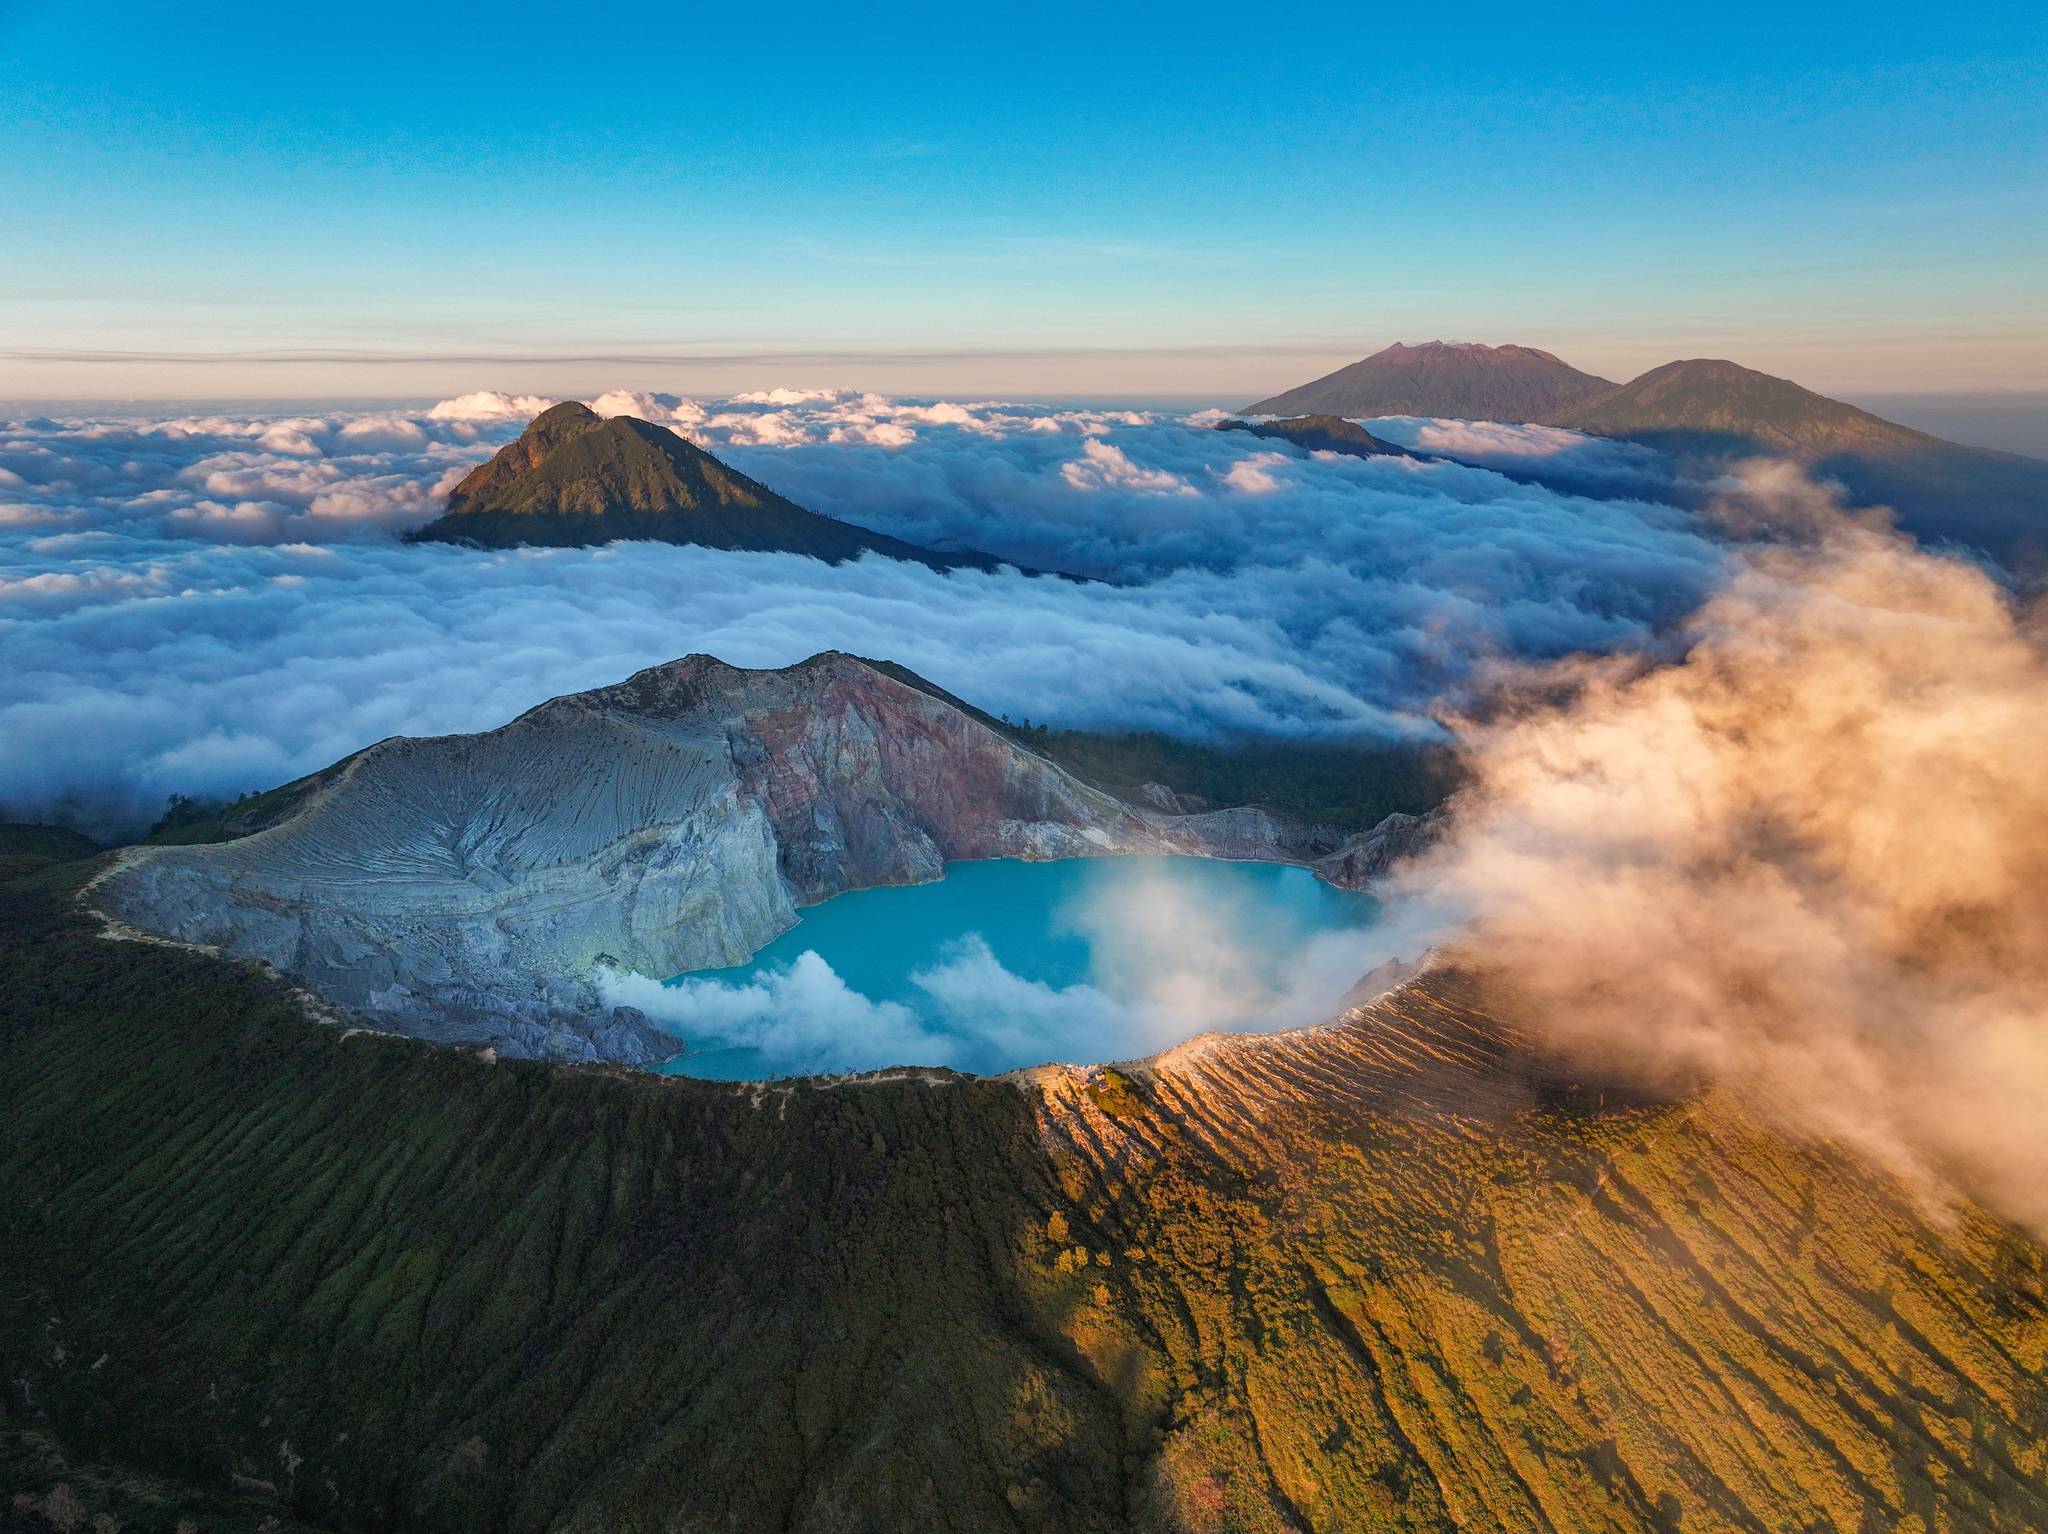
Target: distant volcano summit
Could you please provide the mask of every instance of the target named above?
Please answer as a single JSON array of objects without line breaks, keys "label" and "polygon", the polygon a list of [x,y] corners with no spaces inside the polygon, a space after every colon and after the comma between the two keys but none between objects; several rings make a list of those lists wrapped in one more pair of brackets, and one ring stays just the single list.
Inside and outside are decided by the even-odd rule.
[{"label": "distant volcano summit", "polygon": [[607,419],[572,400],[537,415],[520,437],[462,480],[450,494],[446,514],[412,535],[414,539],[499,548],[527,545],[568,548],[626,539],[700,545],[719,549],[791,552],[839,564],[871,552],[936,568],[994,568],[1000,561],[978,552],[943,552],[917,546],[798,506],[666,428],[627,416]]},{"label": "distant volcano summit", "polygon": [[1395,345],[1310,383],[1245,408],[1252,417],[1316,413],[1358,421],[1393,414],[1548,425],[1651,446],[1707,474],[1743,458],[1786,458],[1842,488],[1852,504],[1894,507],[1900,527],[1925,540],[1973,545],[2025,569],[2048,564],[2048,462],[1945,441],[1784,380],[1719,358],[1670,362],[1621,385],[1575,370],[1549,352],[1515,345],[1493,346],[1432,342],[1419,346]]},{"label": "distant volcano summit", "polygon": [[1397,343],[1324,377],[1246,407],[1245,415],[1326,415],[1355,418],[1395,415],[1427,415],[1508,421],[1540,420],[1614,388],[1610,381],[1576,370],[1548,351],[1516,345],[1497,346],[1433,341],[1414,346]]}]

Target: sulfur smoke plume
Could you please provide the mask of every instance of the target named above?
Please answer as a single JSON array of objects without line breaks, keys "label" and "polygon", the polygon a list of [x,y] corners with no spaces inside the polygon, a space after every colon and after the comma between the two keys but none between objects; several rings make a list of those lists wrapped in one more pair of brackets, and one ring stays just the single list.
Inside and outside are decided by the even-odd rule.
[{"label": "sulfur smoke plume", "polygon": [[1844,516],[1797,474],[1776,467],[1753,473],[1724,510],[1792,535],[1749,552],[1737,577],[1688,621],[1683,658],[1666,664],[1611,657],[1544,669],[1512,683],[1500,711],[1465,726],[1474,778],[1456,835],[1403,877],[1404,890],[1464,914],[1489,965],[1569,1051],[1665,1082],[1706,1077],[1730,1086],[1799,1129],[1845,1140],[1931,1187],[1957,1180],[2007,1215],[2048,1231],[2048,662],[2038,618],[1981,571]]}]

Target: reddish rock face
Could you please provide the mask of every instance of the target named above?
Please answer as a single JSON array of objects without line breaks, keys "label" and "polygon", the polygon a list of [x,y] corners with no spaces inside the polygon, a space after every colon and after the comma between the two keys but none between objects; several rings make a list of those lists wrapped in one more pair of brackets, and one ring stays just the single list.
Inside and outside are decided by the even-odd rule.
[{"label": "reddish rock face", "polygon": [[844,657],[811,667],[816,688],[742,717],[761,749],[742,766],[742,783],[764,803],[777,836],[782,871],[803,902],[850,888],[938,878],[946,860],[1010,855],[1053,856],[1103,850],[1142,833],[1141,818],[1115,798],[1086,786],[956,709]]}]

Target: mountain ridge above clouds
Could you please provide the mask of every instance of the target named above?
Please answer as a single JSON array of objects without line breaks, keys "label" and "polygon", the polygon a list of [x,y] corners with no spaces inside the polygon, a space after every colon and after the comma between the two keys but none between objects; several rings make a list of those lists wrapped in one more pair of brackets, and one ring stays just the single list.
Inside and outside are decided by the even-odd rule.
[{"label": "mountain ridge above clouds", "polygon": [[1621,385],[1580,373],[1549,353],[1518,346],[1493,347],[1433,342],[1414,348],[1397,344],[1334,373],[1246,408],[1245,414],[1286,414],[1312,410],[1352,418],[1404,415],[1551,426],[1656,448],[1698,475],[1742,459],[1767,456],[1788,458],[1818,477],[1840,482],[1854,505],[1892,507],[1901,528],[1926,541],[1969,544],[2021,569],[2039,565],[2048,551],[2048,462],[1948,441],[1726,359],[1686,359],[1665,364]]},{"label": "mountain ridge above clouds", "polygon": [[1244,407],[1241,414],[1283,416],[1322,414],[1349,417],[1431,415],[1516,422],[1536,421],[1614,388],[1609,380],[1578,371],[1548,351],[1511,344],[1498,346],[1433,341],[1411,346],[1399,342],[1321,378]]},{"label": "mountain ridge above clouds", "polygon": [[[15,819],[62,818],[109,838],[140,834],[175,792],[214,802],[303,776],[384,737],[488,730],[535,704],[698,650],[752,666],[787,664],[823,647],[895,658],[996,712],[1071,729],[1161,731],[1184,740],[1414,738],[1430,729],[1423,708],[1479,654],[1543,655],[1633,643],[1691,607],[1714,578],[1719,554],[1677,511],[1517,491],[1495,472],[1393,459],[1320,459],[1207,424],[987,406],[908,406],[866,397],[757,407],[640,397],[638,408],[795,503],[932,550],[984,549],[1016,563],[1018,579],[873,557],[833,566],[813,558],[644,541],[485,558],[397,536],[438,516],[449,490],[555,401],[491,397],[400,415],[75,422],[46,430],[0,428],[0,468],[21,477],[0,496],[10,670],[0,686],[0,807]],[[1054,582],[1028,576],[1035,567],[1097,578]]]},{"label": "mountain ridge above clouds", "polygon": [[1749,446],[1798,458],[1865,447],[1908,448],[1942,440],[1822,395],[1797,384],[1724,359],[1701,358],[1666,363],[1572,407],[1551,413],[1543,422],[1605,436],[1640,438],[1663,432],[1723,433],[1741,436]]},{"label": "mountain ridge above clouds", "polygon": [[1925,540],[1969,543],[2019,567],[2037,565],[2048,548],[2048,462],[1949,441],[1725,359],[1688,359],[1664,365],[1552,419],[1549,424],[1653,446],[1681,460],[1726,461],[1767,455],[1788,458],[1818,477],[1841,482],[1854,504],[1891,506],[1901,527]]},{"label": "mountain ridge above clouds", "polygon": [[543,410],[517,438],[453,487],[445,514],[410,535],[411,541],[464,543],[493,549],[520,546],[571,547],[637,538],[721,549],[799,553],[837,564],[872,553],[938,568],[994,569],[1001,561],[975,551],[941,552],[877,533],[800,506],[721,461],[672,429],[626,415],[604,418],[580,402],[568,401]]}]

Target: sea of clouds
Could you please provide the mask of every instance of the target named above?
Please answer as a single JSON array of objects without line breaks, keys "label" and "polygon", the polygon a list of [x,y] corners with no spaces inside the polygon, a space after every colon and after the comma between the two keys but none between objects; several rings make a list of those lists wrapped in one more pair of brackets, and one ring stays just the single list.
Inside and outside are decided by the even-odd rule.
[{"label": "sea of clouds", "polygon": [[1609,1069],[1725,1084],[1798,1129],[1850,1143],[1930,1185],[1950,1177],[2042,1229],[2047,819],[2037,762],[2048,719],[2044,616],[1977,566],[1916,550],[1782,465],[1757,465],[1720,490],[1671,482],[1653,453],[1549,429],[1399,418],[1369,424],[1434,460],[1317,456],[1214,427],[1215,417],[781,390],[715,402],[619,392],[593,403],[675,427],[799,503],[921,543],[977,549],[1085,579],[665,547],[486,552],[400,541],[547,400],[480,393],[421,409],[17,418],[0,426],[0,818],[66,818],[96,832],[134,830],[173,792],[218,796],[282,782],[386,735],[488,728],[541,700],[699,649],[745,665],[785,664],[828,646],[899,661],[992,711],[1074,725],[1331,737],[1451,734],[1474,778],[1451,837],[1393,884],[1393,926],[1288,957],[1281,982],[1248,982],[1216,914],[1147,890],[1101,923],[1113,962],[1090,984],[1052,989],[1011,973],[971,940],[921,971],[912,1003],[859,996],[817,959],[740,985],[609,976],[606,986],[701,1041],[750,1044],[785,1069],[861,1062],[1132,1054],[1210,1026],[1279,1026],[1323,1015],[1337,987],[1420,934],[1470,933],[1525,1015]]},{"label": "sea of clouds", "polygon": [[[1614,455],[1540,428],[1486,428],[1488,466],[1308,454],[1212,426],[1216,417],[983,402],[914,402],[844,391],[778,390],[717,401],[614,392],[591,403],[672,426],[801,504],[921,543],[985,551],[1082,581],[1004,571],[939,573],[872,557],[837,569],[802,557],[643,544],[580,550],[488,552],[402,542],[400,534],[437,516],[449,487],[551,401],[486,392],[411,409],[19,416],[0,425],[0,817],[67,820],[103,834],[135,830],[173,793],[221,797],[289,780],[384,736],[488,729],[535,703],[698,650],[747,666],[786,664],[827,647],[895,660],[996,713],[1073,725],[1334,737],[1427,735],[1436,703],[1495,662],[1637,646],[1692,608],[1721,580],[1727,554],[1686,512],[1634,491],[1644,463],[1629,459],[1630,497],[1565,494],[1495,470],[1577,451],[1595,468]],[[1392,422],[1386,430],[1421,442],[1457,423]]]}]

